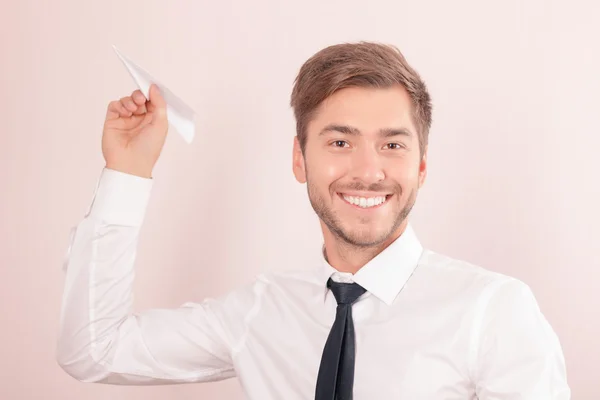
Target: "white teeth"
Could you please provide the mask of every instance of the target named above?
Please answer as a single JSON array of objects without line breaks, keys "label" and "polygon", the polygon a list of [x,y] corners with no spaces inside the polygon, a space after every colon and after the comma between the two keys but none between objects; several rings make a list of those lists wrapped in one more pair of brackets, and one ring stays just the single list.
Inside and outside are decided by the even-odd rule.
[{"label": "white teeth", "polygon": [[379,205],[386,201],[386,196],[373,197],[369,198],[352,196],[342,195],[345,200],[351,204],[359,206],[363,208],[367,208]]}]

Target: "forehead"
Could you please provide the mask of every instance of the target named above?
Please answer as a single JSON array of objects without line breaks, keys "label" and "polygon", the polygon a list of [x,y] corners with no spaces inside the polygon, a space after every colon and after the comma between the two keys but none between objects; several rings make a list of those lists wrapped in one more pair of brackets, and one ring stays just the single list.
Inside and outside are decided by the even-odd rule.
[{"label": "forehead", "polygon": [[323,101],[317,109],[315,114],[308,126],[308,132],[319,130],[330,123],[346,124],[357,128],[367,135],[375,132],[382,128],[405,128],[416,134],[416,129],[412,116],[413,108],[411,99],[407,91],[400,84],[387,88],[355,87],[341,89]]}]

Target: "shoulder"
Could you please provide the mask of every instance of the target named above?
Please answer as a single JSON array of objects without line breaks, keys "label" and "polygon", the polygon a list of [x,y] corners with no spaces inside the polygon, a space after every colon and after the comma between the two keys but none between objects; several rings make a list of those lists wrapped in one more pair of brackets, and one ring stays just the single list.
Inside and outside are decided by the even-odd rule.
[{"label": "shoulder", "polygon": [[518,278],[494,271],[485,267],[468,261],[455,258],[425,249],[414,274],[415,280],[414,285],[420,290],[424,290],[428,293],[435,293],[436,298],[458,301],[474,313],[480,315],[494,309],[494,305],[502,304],[515,307],[525,306],[530,309],[537,310],[537,303],[529,285]]},{"label": "shoulder", "polygon": [[506,285],[511,286],[518,286],[525,289],[527,286],[524,282],[515,277],[494,271],[483,266],[462,259],[454,258],[425,248],[416,270],[431,280],[469,287],[474,290],[483,291],[494,291],[495,289]]},{"label": "shoulder", "polygon": [[321,284],[323,270],[317,266],[312,266],[312,267],[289,269],[271,269],[263,272],[256,278],[266,285],[273,286],[286,285],[284,286],[293,285],[306,285]]}]

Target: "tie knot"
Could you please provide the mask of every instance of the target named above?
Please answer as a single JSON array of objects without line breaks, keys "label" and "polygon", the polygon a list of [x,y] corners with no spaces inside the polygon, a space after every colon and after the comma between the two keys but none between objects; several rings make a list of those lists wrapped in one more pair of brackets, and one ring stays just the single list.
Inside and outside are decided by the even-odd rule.
[{"label": "tie knot", "polygon": [[336,299],[338,304],[351,304],[355,302],[360,296],[367,291],[363,287],[356,283],[344,283],[336,282],[329,278],[327,282],[327,286],[333,293]]}]

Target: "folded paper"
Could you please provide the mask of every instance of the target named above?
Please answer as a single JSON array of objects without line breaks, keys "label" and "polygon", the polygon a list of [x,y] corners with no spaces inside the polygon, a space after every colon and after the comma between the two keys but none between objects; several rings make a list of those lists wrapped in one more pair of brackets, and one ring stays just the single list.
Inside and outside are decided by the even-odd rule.
[{"label": "folded paper", "polygon": [[167,118],[169,123],[183,138],[188,144],[192,142],[195,132],[195,121],[194,123],[195,114],[193,110],[179,98],[172,93],[168,88],[154,78],[145,70],[126,57],[113,45],[114,50],[123,63],[144,96],[149,100],[149,90],[152,83],[156,84],[167,105]]}]

